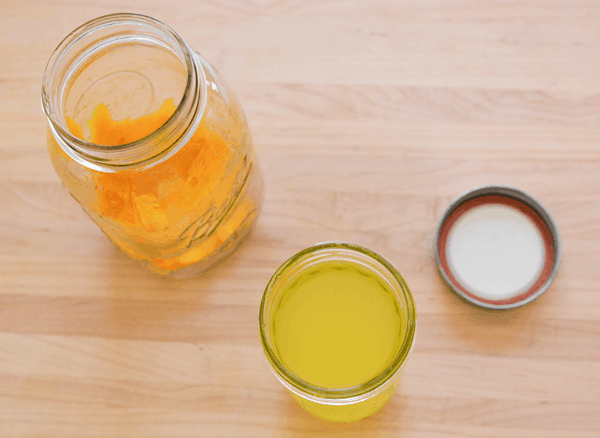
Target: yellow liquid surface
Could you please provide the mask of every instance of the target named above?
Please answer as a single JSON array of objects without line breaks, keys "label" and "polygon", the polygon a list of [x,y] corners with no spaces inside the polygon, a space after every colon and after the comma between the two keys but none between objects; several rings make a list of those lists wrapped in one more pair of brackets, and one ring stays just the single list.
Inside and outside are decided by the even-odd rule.
[{"label": "yellow liquid surface", "polygon": [[328,388],[347,388],[365,383],[380,374],[392,361],[399,351],[404,334],[401,315],[394,293],[387,284],[368,269],[350,261],[330,261],[321,263],[306,271],[283,291],[276,304],[272,328],[278,357],[288,369],[304,381],[317,386]]}]

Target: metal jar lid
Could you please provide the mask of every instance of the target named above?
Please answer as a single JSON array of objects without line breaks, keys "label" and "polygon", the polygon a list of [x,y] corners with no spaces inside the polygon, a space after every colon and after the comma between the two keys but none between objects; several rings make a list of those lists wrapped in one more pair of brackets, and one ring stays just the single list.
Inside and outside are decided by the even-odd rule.
[{"label": "metal jar lid", "polygon": [[435,259],[440,274],[452,290],[465,299],[479,306],[496,309],[506,309],[521,306],[539,297],[550,285],[558,272],[561,256],[561,244],[557,227],[549,212],[532,196],[516,188],[496,185],[478,187],[463,194],[453,201],[443,214],[435,232]]}]

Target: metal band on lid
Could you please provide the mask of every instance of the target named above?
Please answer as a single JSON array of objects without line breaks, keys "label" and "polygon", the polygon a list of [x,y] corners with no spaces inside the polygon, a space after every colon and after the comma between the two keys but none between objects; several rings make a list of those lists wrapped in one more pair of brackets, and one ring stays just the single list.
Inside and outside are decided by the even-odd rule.
[{"label": "metal band on lid", "polygon": [[451,203],[444,213],[437,227],[435,237],[435,259],[440,274],[451,289],[465,299],[479,306],[496,309],[505,309],[521,306],[537,298],[549,287],[558,272],[561,256],[561,245],[557,227],[549,212],[533,196],[513,187],[494,185],[478,187],[463,194]]}]

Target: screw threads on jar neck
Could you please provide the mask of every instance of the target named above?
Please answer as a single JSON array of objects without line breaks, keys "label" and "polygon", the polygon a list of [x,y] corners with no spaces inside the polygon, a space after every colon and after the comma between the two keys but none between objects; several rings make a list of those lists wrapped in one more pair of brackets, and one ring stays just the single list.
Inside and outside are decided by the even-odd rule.
[{"label": "screw threads on jar neck", "polygon": [[[135,14],[114,14],[101,17],[82,25],[63,40],[51,56],[44,75],[42,91],[42,106],[48,118],[51,132],[65,153],[86,167],[105,172],[129,169],[140,170],[162,162],[176,152],[191,136],[202,119],[206,97],[206,80],[198,58],[181,38],[168,26],[147,16]],[[166,98],[172,99],[176,108],[163,125],[146,136],[124,144],[112,145],[94,144],[89,135],[76,135],[68,128],[68,118],[73,119],[87,131],[87,123],[98,104],[106,104],[116,120],[145,116],[159,108]]]}]

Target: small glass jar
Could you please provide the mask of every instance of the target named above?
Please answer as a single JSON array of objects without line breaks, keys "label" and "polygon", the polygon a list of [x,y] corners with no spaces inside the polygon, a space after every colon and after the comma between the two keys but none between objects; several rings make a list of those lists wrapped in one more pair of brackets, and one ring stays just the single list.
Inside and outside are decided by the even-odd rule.
[{"label": "small glass jar", "polygon": [[67,189],[112,241],[127,254],[161,275],[182,278],[206,270],[229,254],[249,232],[262,204],[263,186],[244,113],[234,94],[213,67],[195,52],[168,26],[150,17],[134,14],[114,14],[101,17],[82,25],[63,40],[50,58],[43,80],[42,103],[49,122],[48,146],[53,166]]},{"label": "small glass jar", "polygon": [[[416,308],[410,290],[402,277],[392,264],[379,255],[363,247],[354,244],[331,242],[308,248],[290,258],[274,274],[267,286],[262,299],[259,316],[259,330],[264,353],[273,372],[303,408],[321,418],[336,422],[349,422],[359,420],[376,412],[391,398],[397,386],[399,374],[409,357],[414,343],[416,331]],[[361,373],[370,366],[371,358],[380,362],[370,369],[369,378],[356,381],[345,387],[340,374],[352,376],[360,361]],[[325,267],[333,282],[317,281],[321,267]],[[374,330],[369,334],[375,341],[367,337],[361,340],[360,330]],[[371,285],[378,285],[388,293],[371,292]],[[288,328],[292,325],[302,327],[299,335]],[[346,344],[350,351],[336,350],[338,344]],[[361,347],[377,343],[369,353]],[[365,296],[359,297],[362,289],[369,289]],[[396,321],[400,323],[389,325],[386,321]],[[320,352],[316,358],[309,357],[316,352]],[[339,332],[330,337],[328,331]],[[312,348],[312,343],[319,343],[318,347]],[[326,373],[322,370],[326,368],[333,368]],[[333,366],[331,358],[337,360]],[[325,384],[328,378],[332,384]],[[381,304],[371,306],[376,301]]]}]

